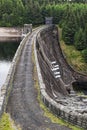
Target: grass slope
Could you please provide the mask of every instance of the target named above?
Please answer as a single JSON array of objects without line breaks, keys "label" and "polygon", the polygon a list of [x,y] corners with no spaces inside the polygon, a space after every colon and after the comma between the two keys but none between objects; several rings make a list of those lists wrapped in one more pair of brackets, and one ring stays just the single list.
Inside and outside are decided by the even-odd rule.
[{"label": "grass slope", "polygon": [[4,112],[0,120],[0,130],[21,130],[19,126],[16,127],[13,120],[11,118],[9,114],[5,113]]},{"label": "grass slope", "polygon": [[64,54],[65,54],[67,60],[70,65],[73,66],[74,69],[82,73],[83,73],[87,74],[87,63],[85,63],[85,61],[83,59],[81,51],[75,50],[77,49],[73,46],[75,45],[66,45],[62,39],[62,35],[61,37],[62,33],[62,32],[60,28],[59,29],[59,34],[60,44]]},{"label": "grass slope", "polygon": [[9,115],[5,113],[4,113],[0,121],[0,130],[14,130],[12,127],[11,122],[9,118]]}]

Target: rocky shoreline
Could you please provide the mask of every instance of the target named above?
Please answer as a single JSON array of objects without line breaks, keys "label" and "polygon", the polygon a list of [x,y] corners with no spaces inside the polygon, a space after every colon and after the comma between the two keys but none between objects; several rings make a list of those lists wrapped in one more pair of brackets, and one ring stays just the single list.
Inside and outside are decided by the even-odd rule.
[{"label": "rocky shoreline", "polygon": [[12,41],[13,42],[20,41],[21,40],[22,28],[8,27],[0,27],[0,42],[7,42]]}]

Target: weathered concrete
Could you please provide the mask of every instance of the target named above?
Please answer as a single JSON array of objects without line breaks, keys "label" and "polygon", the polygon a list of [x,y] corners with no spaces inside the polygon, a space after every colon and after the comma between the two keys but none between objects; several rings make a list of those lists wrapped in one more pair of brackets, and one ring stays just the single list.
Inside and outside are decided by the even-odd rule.
[{"label": "weathered concrete", "polygon": [[[16,70],[18,62],[22,53],[22,51],[30,33],[31,28],[31,24],[29,27],[28,25],[28,32],[26,32],[26,36],[21,42],[18,48],[11,64],[10,70],[9,70],[6,81],[5,82],[0,91],[0,116],[3,112],[3,111],[7,110],[6,109],[7,104],[10,93],[13,87],[12,85],[13,83],[14,77]],[[4,42],[6,41],[6,42],[10,41],[14,41],[18,40],[16,41],[20,40],[21,38],[21,33],[23,32],[19,31],[22,29],[9,28],[4,28],[6,27],[2,28],[1,28],[0,32],[1,31],[4,33],[0,34],[0,38],[2,38],[0,40]],[[25,31],[27,29],[26,27]],[[19,35],[17,34],[20,34],[20,36]],[[20,39],[18,38],[20,37]]]},{"label": "weathered concrete", "polygon": [[11,66],[7,76],[6,81],[2,87],[0,91],[0,116],[3,112],[3,111],[7,110],[6,109],[7,104],[10,93],[13,86],[12,85],[15,73],[17,64],[18,64],[19,59],[21,55],[22,51],[27,39],[29,34],[26,36],[27,37],[23,39],[18,48],[11,64]]},{"label": "weathered concrete", "polygon": [[24,24],[24,29],[23,27],[21,39],[22,39],[28,34],[26,33],[31,33],[32,31],[32,24]]},{"label": "weathered concrete", "polygon": [[32,30],[32,24],[24,24],[23,33],[24,34],[26,34],[30,32],[31,34]]},{"label": "weathered concrete", "polygon": [[53,23],[53,17],[45,17],[45,24],[48,25],[52,25]]},{"label": "weathered concrete", "polygon": [[[49,107],[50,110],[59,117],[73,124],[81,127],[85,129],[87,129],[87,101],[85,97],[83,95],[83,97],[76,95],[73,89],[72,84],[73,82],[77,80],[77,81],[86,82],[87,76],[79,73],[75,71],[68,65],[66,60],[63,57],[63,55],[60,46],[58,46],[58,36],[57,29],[55,26],[51,26],[43,30],[38,34],[37,39],[37,45],[36,43],[38,62],[39,60],[39,66],[37,61],[37,67],[39,80],[41,92],[41,96],[43,101],[47,107]],[[60,77],[57,79],[55,78],[51,68],[51,63],[54,62],[55,60],[58,64],[60,69],[61,77]],[[57,70],[59,68],[54,68],[54,70]],[[39,67],[40,65],[40,69],[38,69]],[[36,56],[36,53],[35,54]]]},{"label": "weathered concrete", "polygon": [[62,130],[60,129],[66,130],[70,130],[70,129],[64,126],[61,126],[57,124],[51,122],[48,118],[44,117],[43,112],[40,107],[37,98],[37,91],[34,86],[33,73],[33,65],[31,56],[32,54],[32,46],[33,40],[36,40],[36,36],[39,31],[43,29],[41,28],[40,28],[30,34],[29,36],[25,46],[23,50],[18,63],[17,66],[14,78],[12,85],[13,86],[12,91],[10,95],[7,107],[7,112],[9,112],[16,123],[17,124],[19,124],[22,129],[25,130],[44,130],[48,129],[53,130]]},{"label": "weathered concrete", "polygon": [[[39,106],[37,99],[37,92],[35,88],[34,89],[33,72],[33,64],[31,59],[32,49],[32,44],[34,41],[34,48],[36,63],[41,93],[41,97],[46,106],[55,114],[59,117],[73,124],[85,128],[83,129],[87,129],[87,101],[85,97],[77,96],[73,90],[72,83],[75,81],[80,81],[80,79],[82,79],[81,81],[86,81],[86,76],[76,72],[69,66],[64,58],[60,47],[58,41],[58,35],[57,28],[54,26],[48,26],[40,28],[37,29],[29,35],[29,33],[21,43],[17,51],[13,61],[12,66],[9,72],[6,83],[5,84],[2,88],[1,91],[0,103],[1,113],[6,110],[10,113],[15,122],[20,125],[23,130],[44,130],[48,128],[57,130],[69,130],[69,128],[55,124],[51,123],[49,119],[43,116],[43,112]],[[75,79],[75,77],[74,72],[77,74]],[[57,73],[57,77],[55,77],[55,73]],[[59,75],[60,72],[60,77]]]}]

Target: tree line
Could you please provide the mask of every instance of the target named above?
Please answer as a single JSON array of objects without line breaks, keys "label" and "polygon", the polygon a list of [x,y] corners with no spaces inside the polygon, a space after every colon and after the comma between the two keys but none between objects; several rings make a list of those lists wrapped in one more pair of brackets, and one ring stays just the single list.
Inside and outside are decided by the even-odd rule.
[{"label": "tree line", "polygon": [[[85,4],[87,0],[0,0],[0,26],[23,26],[24,23],[32,23],[34,25],[44,24],[44,19],[46,16],[50,16],[50,15],[54,17],[54,23],[59,23],[59,22],[61,19],[64,12],[62,11],[66,11],[63,8],[64,5],[63,4],[67,3],[68,4],[72,3],[71,4],[76,2],[77,3],[83,3]],[[61,4],[62,2],[62,5],[59,5]]]},{"label": "tree line", "polygon": [[66,8],[65,10],[67,13],[66,12],[63,18],[60,23],[60,25],[62,28],[62,34],[63,40],[64,40],[66,44],[70,45],[74,45],[76,49],[82,52],[82,55],[86,63],[87,61],[87,5],[85,4],[86,5],[82,4],[74,4],[70,5],[66,5],[68,6],[64,8]]},{"label": "tree line", "polygon": [[86,5],[87,0],[0,0],[0,26],[23,26],[24,23],[31,23],[34,25],[40,25],[45,23],[45,17],[49,17],[49,16],[53,17],[53,22],[54,24],[58,24],[62,27],[63,33],[62,32],[63,40],[64,40],[66,44],[73,45],[77,48],[75,49],[82,51],[82,54],[86,62],[87,62],[87,3]]}]

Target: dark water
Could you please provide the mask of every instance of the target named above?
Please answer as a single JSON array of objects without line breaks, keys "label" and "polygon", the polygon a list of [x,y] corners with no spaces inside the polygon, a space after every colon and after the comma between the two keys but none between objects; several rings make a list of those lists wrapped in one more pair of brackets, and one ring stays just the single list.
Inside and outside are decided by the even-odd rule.
[{"label": "dark water", "polygon": [[87,82],[82,82],[78,81],[80,82],[77,81],[72,84],[73,86],[74,91],[76,91],[77,95],[78,93],[83,95],[87,95]]},{"label": "dark water", "polygon": [[15,42],[11,43],[13,42],[6,42],[8,43],[3,42],[5,43],[0,43],[0,89],[2,87],[6,79],[9,69],[11,65],[12,60],[19,45],[19,43]]}]

